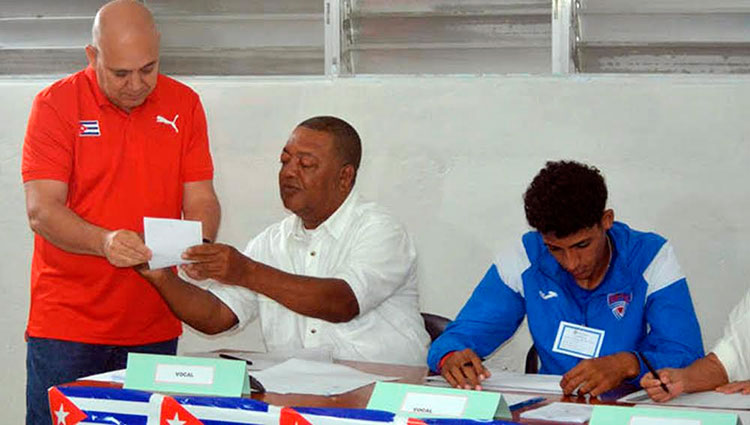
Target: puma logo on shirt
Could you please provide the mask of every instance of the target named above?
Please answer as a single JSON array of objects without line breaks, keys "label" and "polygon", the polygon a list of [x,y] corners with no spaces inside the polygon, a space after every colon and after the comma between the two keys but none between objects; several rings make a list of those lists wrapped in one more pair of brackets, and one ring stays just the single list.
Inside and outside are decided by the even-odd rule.
[{"label": "puma logo on shirt", "polygon": [[174,129],[175,133],[179,133],[179,130],[176,124],[177,119],[179,118],[179,114],[176,114],[174,118],[171,121],[164,117],[160,115],[156,115],[156,122],[164,124],[169,125]]}]

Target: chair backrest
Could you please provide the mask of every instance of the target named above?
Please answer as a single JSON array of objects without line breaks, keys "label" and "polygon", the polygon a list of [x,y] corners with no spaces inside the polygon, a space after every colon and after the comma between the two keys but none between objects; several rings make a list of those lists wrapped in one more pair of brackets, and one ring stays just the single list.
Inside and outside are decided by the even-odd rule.
[{"label": "chair backrest", "polygon": [[[425,327],[433,342],[440,336],[445,329],[447,325],[451,323],[451,320],[442,316],[434,314],[421,312],[421,315],[423,319]],[[525,366],[525,374],[537,374],[539,369],[539,357],[534,345],[532,344],[526,355]]]},{"label": "chair backrest", "polygon": [[525,374],[537,374],[539,367],[539,361],[538,354],[533,344],[532,345],[527,353],[525,363]]},{"label": "chair backrest", "polygon": [[451,323],[451,320],[445,317],[429,313],[424,313],[424,311],[421,315],[424,321],[426,331],[430,334],[431,341],[435,341],[442,333],[448,324]]}]

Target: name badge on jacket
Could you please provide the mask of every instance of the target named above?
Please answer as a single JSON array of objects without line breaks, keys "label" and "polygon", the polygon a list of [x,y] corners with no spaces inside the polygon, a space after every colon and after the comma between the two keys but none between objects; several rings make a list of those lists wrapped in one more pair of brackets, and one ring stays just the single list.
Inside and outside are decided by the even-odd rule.
[{"label": "name badge on jacket", "polygon": [[575,324],[569,322],[561,321],[558,330],[554,343],[552,351],[563,354],[584,359],[595,358],[599,356],[605,334],[604,330],[597,329]]}]

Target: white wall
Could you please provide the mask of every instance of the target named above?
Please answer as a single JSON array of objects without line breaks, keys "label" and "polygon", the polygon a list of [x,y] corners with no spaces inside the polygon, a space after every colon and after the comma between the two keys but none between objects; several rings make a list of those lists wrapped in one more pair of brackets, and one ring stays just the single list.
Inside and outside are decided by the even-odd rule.
[{"label": "white wall", "polygon": [[[365,196],[387,205],[408,225],[420,252],[422,309],[453,317],[490,264],[494,251],[526,230],[520,197],[531,178],[548,159],[571,158],[593,163],[604,171],[617,217],[638,229],[655,230],[671,239],[689,279],[708,349],[719,336],[727,312],[748,287],[750,227],[744,213],[750,209],[747,162],[750,157],[750,79],[739,77],[549,77],[519,76],[488,78],[361,78],[330,81],[322,79],[188,79],[201,95],[207,111],[217,173],[216,183],[225,214],[219,238],[242,247],[252,235],[283,216],[276,185],[279,152],[294,124],[312,115],[333,114],[351,121],[364,139],[364,160],[358,184]],[[21,146],[31,98],[50,81],[5,78],[0,84],[4,100],[0,105],[4,128],[0,136],[0,235],[0,277],[7,306],[0,320],[2,372],[0,398],[12,423],[21,423],[24,406],[24,328],[28,304],[28,272],[32,237],[26,223],[19,169]],[[206,339],[188,330],[182,343],[182,352],[221,347],[262,349],[254,326],[238,335]],[[503,363],[519,365],[528,339],[500,351]]]}]

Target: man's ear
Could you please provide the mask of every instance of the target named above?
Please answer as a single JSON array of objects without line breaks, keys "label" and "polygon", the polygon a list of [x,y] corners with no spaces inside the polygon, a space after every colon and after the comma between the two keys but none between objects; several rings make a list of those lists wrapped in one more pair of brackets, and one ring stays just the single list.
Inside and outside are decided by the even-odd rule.
[{"label": "man's ear", "polygon": [[341,168],[339,182],[339,188],[345,192],[349,192],[352,188],[354,184],[354,180],[356,173],[353,165],[348,164]]},{"label": "man's ear", "polygon": [[98,51],[97,48],[92,45],[87,45],[85,49],[85,53],[89,64],[93,67],[96,63],[98,55]]},{"label": "man's ear", "polygon": [[611,209],[606,209],[603,214],[600,223],[602,227],[605,231],[609,230],[612,226],[614,221],[614,211]]}]

